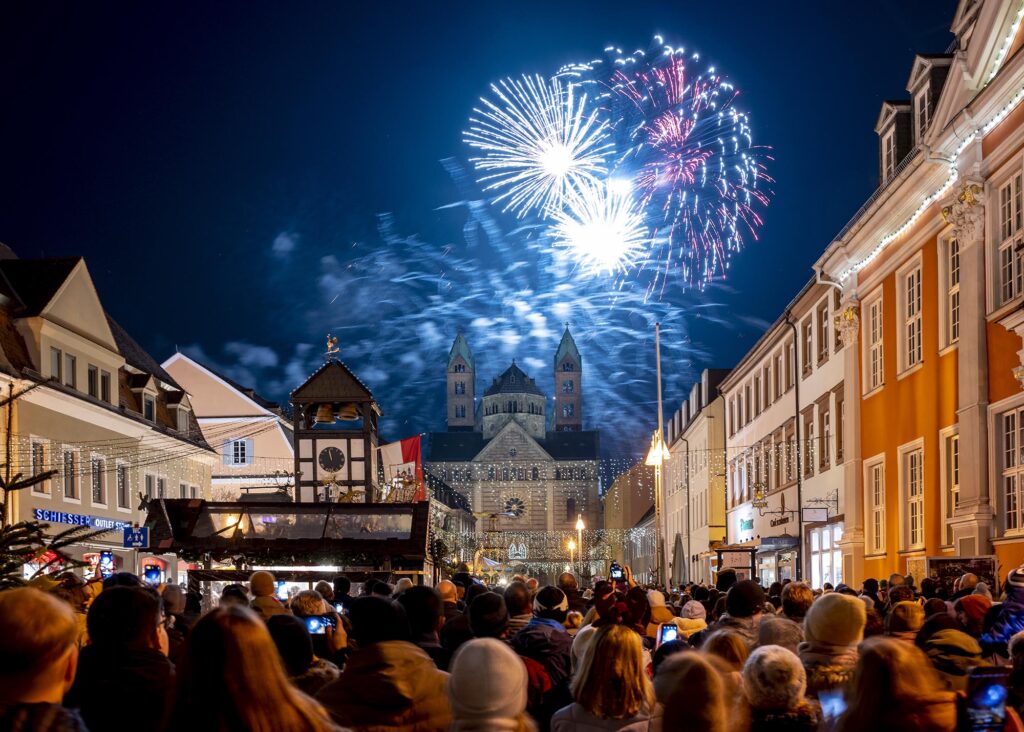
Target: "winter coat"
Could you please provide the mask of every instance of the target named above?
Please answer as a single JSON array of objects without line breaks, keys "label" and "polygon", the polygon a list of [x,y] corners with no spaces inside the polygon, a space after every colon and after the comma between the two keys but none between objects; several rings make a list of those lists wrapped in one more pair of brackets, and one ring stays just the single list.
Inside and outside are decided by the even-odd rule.
[{"label": "winter coat", "polygon": [[250,606],[265,622],[274,615],[285,614],[289,614],[289,610],[275,597],[271,596],[259,596],[252,600]]},{"label": "winter coat", "polygon": [[805,641],[800,644],[798,655],[805,668],[807,680],[806,693],[808,698],[817,698],[820,691],[849,687],[859,655],[856,647],[832,647],[826,646],[816,647]]},{"label": "winter coat", "polygon": [[759,628],[761,620],[760,616],[754,617],[736,618],[727,614],[722,616],[712,629],[712,632],[716,630],[727,629],[734,631],[740,634],[745,642],[749,651],[757,646],[758,642]]},{"label": "winter coat", "polygon": [[936,632],[925,641],[922,648],[949,690],[967,692],[969,668],[986,664],[981,661],[981,648],[976,640],[962,631],[949,629]]},{"label": "winter coat", "polygon": [[20,704],[0,705],[0,730],[7,732],[89,732],[78,713],[59,704],[43,703],[32,703],[30,704]]},{"label": "winter coat", "polygon": [[297,676],[293,676],[290,680],[296,687],[309,696],[314,696],[325,686],[339,677],[340,671],[337,665],[325,659],[315,658],[313,662],[305,672]]},{"label": "winter coat", "polygon": [[593,715],[578,703],[574,703],[561,709],[552,716],[550,728],[551,732],[605,732],[609,731],[628,732],[646,732],[650,730],[660,728],[660,724],[653,721],[651,716],[645,711],[627,719],[602,719]]},{"label": "winter coat", "polygon": [[542,664],[549,675],[553,686],[558,686],[571,676],[571,650],[573,639],[558,622],[535,618],[528,625],[513,636],[509,641],[510,646],[519,655],[534,659]]},{"label": "winter coat", "polygon": [[998,617],[989,631],[981,636],[979,641],[984,653],[998,653],[1004,657],[1008,656],[1007,644],[1014,634],[1024,629],[1024,566],[1015,569],[1010,572],[1004,589],[1007,598],[1000,606]]},{"label": "winter coat", "polygon": [[[869,732],[954,732],[957,728],[957,708],[956,695],[952,692],[938,692],[924,697],[916,697],[894,705],[884,713],[882,719],[874,720]],[[844,716],[840,718],[835,728],[840,732],[860,732],[867,724],[862,720],[851,720]]]},{"label": "winter coat", "polygon": [[[135,650],[118,647],[91,645],[81,649],[74,683],[64,699],[64,706],[78,709],[90,732],[123,731],[125,719],[130,719],[133,732],[143,732],[160,729],[169,712],[175,677],[173,664],[160,651],[151,649]],[[116,700],[116,714],[113,710],[112,700]]]},{"label": "winter coat", "polygon": [[816,732],[820,721],[820,712],[815,704],[804,702],[796,708],[791,710],[767,710],[755,709],[751,710],[751,721],[750,732]]},{"label": "winter coat", "polygon": [[702,631],[708,627],[704,619],[680,618],[675,618],[675,623],[679,629],[680,638],[686,640],[690,639],[693,635]]},{"label": "winter coat", "polygon": [[417,646],[405,641],[384,641],[361,648],[352,654],[340,676],[322,688],[316,697],[338,724],[360,732],[379,732],[395,730],[399,732],[446,732],[453,719],[446,688],[447,673],[438,670],[429,656]]}]

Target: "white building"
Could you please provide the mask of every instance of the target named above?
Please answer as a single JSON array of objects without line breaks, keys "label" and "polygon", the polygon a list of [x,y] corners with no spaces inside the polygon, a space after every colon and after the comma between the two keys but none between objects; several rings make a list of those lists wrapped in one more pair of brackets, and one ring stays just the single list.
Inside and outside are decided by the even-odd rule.
[{"label": "white building", "polygon": [[677,586],[687,581],[710,582],[717,567],[717,556],[714,550],[725,541],[725,400],[718,387],[729,371],[725,369],[705,369],[699,381],[693,385],[689,396],[668,422],[666,440],[670,448],[671,457],[665,465],[663,513],[666,558],[669,563],[671,584]]},{"label": "white building", "polygon": [[755,573],[765,585],[777,580],[805,578],[815,587],[842,582],[842,560],[837,544],[843,535],[843,489],[844,397],[844,372],[843,343],[834,325],[839,308],[839,290],[812,280],[720,385],[726,404],[727,438],[727,543],[757,549]]}]

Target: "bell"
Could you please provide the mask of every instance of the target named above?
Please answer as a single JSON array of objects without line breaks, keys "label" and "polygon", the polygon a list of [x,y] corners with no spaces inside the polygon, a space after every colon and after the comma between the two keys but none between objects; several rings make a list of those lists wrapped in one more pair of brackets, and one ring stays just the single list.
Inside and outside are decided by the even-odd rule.
[{"label": "bell", "polygon": [[337,419],[341,421],[349,421],[358,420],[360,416],[358,408],[355,403],[343,403],[336,412]]},{"label": "bell", "polygon": [[335,417],[331,404],[323,403],[318,406],[314,421],[316,424],[330,424],[335,422]]}]

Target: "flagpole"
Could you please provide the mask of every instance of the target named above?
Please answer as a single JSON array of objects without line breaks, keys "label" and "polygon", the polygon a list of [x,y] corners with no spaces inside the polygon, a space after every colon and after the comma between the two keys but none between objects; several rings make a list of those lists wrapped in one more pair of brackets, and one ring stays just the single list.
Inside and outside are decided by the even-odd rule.
[{"label": "flagpole", "polygon": [[[655,566],[657,574],[656,580],[659,585],[666,586],[664,567],[664,558],[661,508],[662,498],[662,469],[663,461],[659,459],[655,468],[655,519],[657,562]],[[660,323],[656,321],[655,328],[657,394],[657,415],[658,419],[657,446],[660,455],[663,451],[664,440],[663,421],[662,394],[661,364],[660,355]]]}]

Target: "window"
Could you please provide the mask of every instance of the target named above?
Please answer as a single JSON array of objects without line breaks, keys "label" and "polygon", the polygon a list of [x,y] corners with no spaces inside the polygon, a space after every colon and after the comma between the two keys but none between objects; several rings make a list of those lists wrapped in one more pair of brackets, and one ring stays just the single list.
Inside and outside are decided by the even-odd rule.
[{"label": "window", "polygon": [[188,486],[184,483],[179,483],[179,499],[183,499],[187,498]]},{"label": "window", "polygon": [[105,371],[101,371],[100,376],[100,399],[105,402],[111,403],[111,376],[109,372]]},{"label": "window", "polygon": [[72,388],[77,388],[77,379],[76,368],[77,360],[75,356],[70,354],[65,354],[65,363],[64,384]]},{"label": "window", "polygon": [[867,306],[867,321],[866,325],[867,335],[867,364],[865,369],[867,377],[867,391],[871,391],[882,386],[884,382],[883,355],[883,313],[882,309],[883,303],[881,294]]},{"label": "window", "polygon": [[540,479],[540,473],[538,468],[533,466],[532,471],[532,480],[536,481]]},{"label": "window", "polygon": [[157,477],[157,497],[161,499],[166,498],[166,480],[161,477]]},{"label": "window", "polygon": [[454,385],[454,392],[456,395],[465,394],[465,382],[461,381],[457,381]]},{"label": "window", "polygon": [[455,418],[465,418],[466,414],[466,409],[465,405],[455,405]]},{"label": "window", "polygon": [[819,405],[819,430],[820,440],[818,462],[820,470],[825,470],[829,468],[830,464],[831,436],[832,436],[831,413],[827,398],[823,403]]},{"label": "window", "polygon": [[923,462],[923,448],[918,446],[901,450],[901,468],[900,472],[901,502],[905,509],[903,520],[903,548],[908,550],[924,547],[924,518],[923,503],[924,485]]},{"label": "window", "polygon": [[194,485],[190,487],[190,493],[189,497],[195,500],[198,496],[198,487]]},{"label": "window", "polygon": [[761,379],[759,375],[755,375],[753,378],[753,397],[754,401],[753,406],[753,412],[755,417],[760,414],[762,410],[761,391]]},{"label": "window", "polygon": [[783,393],[783,357],[781,351],[775,355],[774,362],[773,376],[774,378],[774,399],[779,399]]},{"label": "window", "polygon": [[811,373],[813,353],[813,327],[811,319],[809,318],[802,323],[802,349],[801,353],[802,367],[802,374],[806,376]]},{"label": "window", "polygon": [[230,448],[231,464],[238,465],[246,465],[250,463],[250,458],[248,448],[248,440],[241,439],[239,440],[233,440],[230,444]]},{"label": "window", "polygon": [[94,398],[98,398],[99,394],[99,388],[98,381],[99,377],[98,368],[90,363],[87,368],[87,391],[88,395]]},{"label": "window", "polygon": [[867,545],[869,554],[883,554],[885,550],[886,507],[884,457],[879,458],[865,465],[865,488],[867,495],[868,514],[867,518],[868,540]]},{"label": "window", "polygon": [[803,473],[805,478],[812,477],[814,473],[815,433],[815,428],[813,410],[808,410],[804,416],[804,450],[802,458],[803,468]]},{"label": "window", "polygon": [[74,452],[66,449],[63,453],[63,473],[64,495],[65,499],[78,500],[77,479],[75,472],[76,469]]},{"label": "window", "polygon": [[791,423],[785,430],[785,476],[786,482],[789,483],[795,480],[795,437],[794,428]]},{"label": "window", "polygon": [[922,362],[922,317],[921,266],[919,262],[909,270],[901,274],[900,280],[902,300],[901,323],[902,370],[907,370]]},{"label": "window", "polygon": [[177,410],[177,426],[178,432],[184,435],[190,435],[190,421],[189,417],[190,415],[189,410],[179,407]]},{"label": "window", "polygon": [[464,364],[456,364],[453,369],[454,374],[455,373],[464,373],[466,372],[466,368]]},{"label": "window", "polygon": [[116,478],[117,504],[119,508],[130,508],[130,488],[127,465],[118,465],[116,468]]},{"label": "window", "polygon": [[751,391],[751,387],[749,383],[744,386],[744,397],[742,402],[743,406],[744,418],[743,423],[744,425],[749,424],[752,418],[751,405],[752,407]]},{"label": "window", "polygon": [[574,393],[574,383],[571,379],[563,382],[563,387],[562,389],[563,393],[571,394]]},{"label": "window", "polygon": [[945,523],[944,544],[953,545],[953,535],[951,521],[954,517],[960,498],[959,434],[951,433],[942,437],[942,472],[944,515]]},{"label": "window", "polygon": [[736,431],[736,420],[735,399],[731,398],[729,401],[729,432],[731,437]]},{"label": "window", "polygon": [[844,393],[841,385],[835,392],[835,409],[836,413],[835,428],[835,445],[836,465],[841,464],[844,459],[844,438],[845,408]]},{"label": "window", "polygon": [[817,359],[819,364],[827,361],[829,354],[830,342],[829,329],[829,307],[827,299],[820,304],[817,310],[818,344],[818,352]]},{"label": "window", "polygon": [[563,372],[573,372],[574,370],[574,365],[570,362],[564,362],[562,368]]},{"label": "window", "polygon": [[[32,477],[47,471],[46,463],[45,446],[43,442],[37,441],[31,441],[31,463],[30,468]],[[32,493],[39,495],[48,495],[50,492],[50,484],[48,480],[37,483],[32,486]]]},{"label": "window", "polygon": [[101,458],[91,458],[91,498],[93,504],[106,505],[105,480],[105,461]]},{"label": "window", "polygon": [[762,400],[763,408],[767,409],[772,402],[771,399],[770,386],[771,380],[769,367],[767,365],[762,368],[762,376],[761,380],[762,388]]},{"label": "window", "polygon": [[794,340],[788,343],[786,354],[786,391],[792,388],[795,382],[796,362],[796,350]]},{"label": "window", "polygon": [[145,487],[145,497],[148,499],[153,499],[155,495],[155,476],[147,474],[144,479]]},{"label": "window", "polygon": [[895,125],[892,125],[889,129],[883,136],[882,141],[882,156],[883,184],[887,182],[893,177],[897,163],[896,156]]},{"label": "window", "polygon": [[834,587],[843,581],[842,568],[842,555],[839,545],[843,531],[843,525],[839,523],[814,529],[809,532],[811,547],[810,555],[811,565],[811,584],[813,588],[818,589],[822,587],[824,583],[831,583]]},{"label": "window", "polygon": [[62,380],[62,373],[63,355],[61,350],[51,346],[50,351],[51,358],[50,361],[50,377],[55,380],[60,381]]},{"label": "window", "polygon": [[[841,310],[841,295],[838,289],[834,291],[833,298],[833,318],[837,318]],[[834,335],[834,347],[836,352],[842,350],[843,344],[840,329],[837,327],[833,327]],[[833,324],[836,322],[833,319]]]},{"label": "window", "polygon": [[958,239],[951,239],[940,244],[940,249],[943,260],[942,272],[943,280],[940,290],[944,295],[942,334],[941,342],[943,347],[951,345],[959,341],[960,282],[960,251]]},{"label": "window", "polygon": [[562,416],[566,418],[570,417],[574,417],[574,405],[570,403],[570,404],[563,405],[562,412]]},{"label": "window", "polygon": [[1018,297],[1024,290],[1024,273],[1021,260],[1022,232],[1021,194],[1022,176],[1018,171],[1012,178],[999,188],[998,205],[998,219],[999,245],[997,261],[999,270],[999,287],[1000,303],[1004,304]]},{"label": "window", "polygon": [[571,521],[576,515],[576,499],[571,497],[566,500],[566,521]]},{"label": "window", "polygon": [[915,140],[920,143],[929,125],[930,109],[930,88],[927,84],[916,94],[914,102],[915,124]]},{"label": "window", "polygon": [[1002,418],[1002,494],[1005,519],[1005,532],[1019,532],[1024,526],[1021,513],[1022,509],[1021,492],[1024,485],[1024,437],[1024,407],[1004,414]]}]

